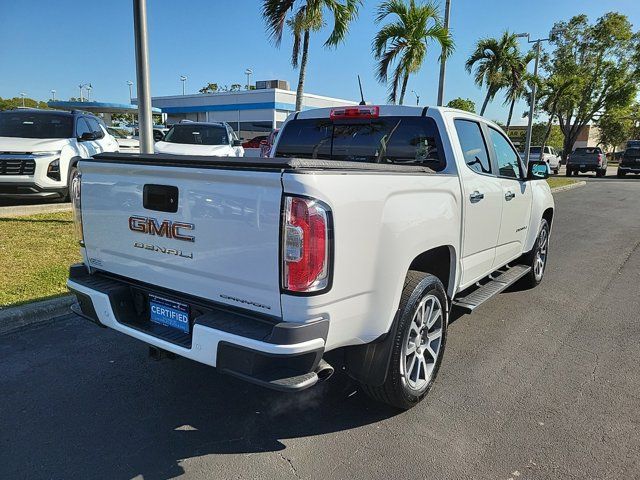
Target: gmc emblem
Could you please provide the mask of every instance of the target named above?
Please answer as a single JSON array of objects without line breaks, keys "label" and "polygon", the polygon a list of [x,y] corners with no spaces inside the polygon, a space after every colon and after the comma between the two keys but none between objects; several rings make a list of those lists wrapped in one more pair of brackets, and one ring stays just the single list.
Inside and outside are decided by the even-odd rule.
[{"label": "gmc emblem", "polygon": [[164,220],[160,222],[156,218],[137,216],[131,216],[128,221],[130,230],[135,232],[185,241],[194,242],[196,237],[184,234],[180,230],[195,230],[194,224],[179,222],[173,222],[169,220]]}]

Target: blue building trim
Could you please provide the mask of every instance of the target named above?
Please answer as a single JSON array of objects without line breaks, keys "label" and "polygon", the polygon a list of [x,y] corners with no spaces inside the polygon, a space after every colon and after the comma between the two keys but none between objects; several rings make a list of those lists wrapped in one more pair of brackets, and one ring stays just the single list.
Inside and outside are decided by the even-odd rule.
[{"label": "blue building trim", "polygon": [[160,107],[163,113],[186,113],[201,112],[224,111],[253,110],[265,109],[266,110],[276,110],[295,111],[295,105],[293,104],[278,102],[257,102],[255,103],[221,104],[215,105],[202,105],[186,106],[164,107]]}]

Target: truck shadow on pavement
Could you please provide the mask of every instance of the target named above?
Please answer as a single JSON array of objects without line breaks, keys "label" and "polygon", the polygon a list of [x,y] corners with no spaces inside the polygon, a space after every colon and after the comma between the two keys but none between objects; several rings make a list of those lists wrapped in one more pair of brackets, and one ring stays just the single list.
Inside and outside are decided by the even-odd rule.
[{"label": "truck shadow on pavement", "polygon": [[[344,431],[390,418],[399,411],[371,402],[346,375],[336,374],[329,380],[299,394],[286,394],[267,390],[218,373],[212,368],[184,359],[156,361],[148,358],[146,346],[121,334],[97,328],[79,319],[70,319],[49,328],[66,331],[64,353],[40,352],[46,346],[54,348],[59,332],[49,336],[46,329],[24,331],[17,342],[0,339],[0,369],[9,374],[0,379],[0,425],[4,425],[1,437],[0,478],[131,478],[142,475],[145,480],[173,478],[184,473],[180,460],[209,455],[273,452],[285,449],[284,440]],[[20,376],[29,386],[30,394],[6,388]]]}]

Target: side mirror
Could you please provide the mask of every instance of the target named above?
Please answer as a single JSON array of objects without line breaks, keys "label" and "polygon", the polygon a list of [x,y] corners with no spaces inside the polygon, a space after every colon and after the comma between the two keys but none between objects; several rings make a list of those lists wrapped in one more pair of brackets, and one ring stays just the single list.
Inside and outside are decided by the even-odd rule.
[{"label": "side mirror", "polygon": [[164,137],[164,135],[162,132],[155,130],[153,132],[153,137],[155,142],[162,141]]},{"label": "side mirror", "polygon": [[84,132],[79,139],[79,141],[92,141],[97,139],[97,137],[95,133],[93,132]]},{"label": "side mirror", "polygon": [[549,173],[548,166],[546,162],[542,161],[529,161],[527,172],[527,180],[543,180],[549,177]]},{"label": "side mirror", "polygon": [[242,146],[242,142],[243,141],[235,139],[237,140],[233,140],[232,145],[234,147],[238,147]]}]

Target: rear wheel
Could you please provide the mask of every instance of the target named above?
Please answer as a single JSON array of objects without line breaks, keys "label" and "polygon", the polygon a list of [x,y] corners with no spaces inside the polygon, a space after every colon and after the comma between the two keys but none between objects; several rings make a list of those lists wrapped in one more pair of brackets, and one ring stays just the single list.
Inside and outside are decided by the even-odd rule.
[{"label": "rear wheel", "polygon": [[621,171],[619,168],[617,172],[617,177],[620,178],[621,178],[625,177],[626,173],[627,172]]},{"label": "rear wheel", "polygon": [[362,385],[363,390],[373,399],[401,409],[409,409],[421,401],[429,391],[435,379],[443,356],[446,339],[448,316],[447,299],[443,284],[437,277],[421,272],[409,271],[402,294],[397,321],[398,323],[394,339],[391,357],[388,367],[385,381],[381,386]]},{"label": "rear wheel", "polygon": [[572,175],[572,170],[568,168],[566,168],[565,174],[567,177]]},{"label": "rear wheel", "polygon": [[605,176],[606,174],[606,169],[597,169],[596,172],[596,177],[598,177],[600,178]]},{"label": "rear wheel", "polygon": [[522,257],[522,262],[523,264],[531,267],[531,271],[523,278],[523,282],[529,287],[536,287],[542,280],[546,267],[548,254],[549,228],[549,223],[543,217],[540,227],[537,239],[532,250]]}]

